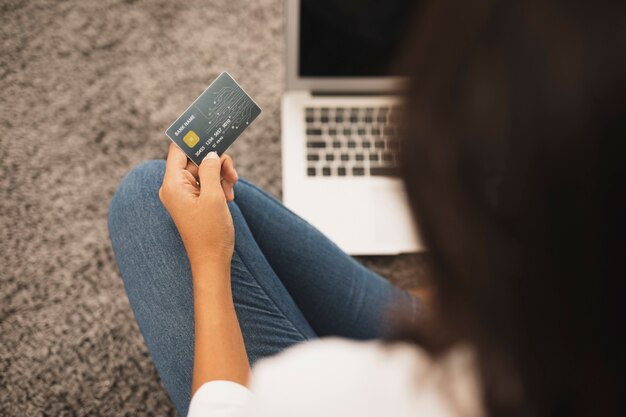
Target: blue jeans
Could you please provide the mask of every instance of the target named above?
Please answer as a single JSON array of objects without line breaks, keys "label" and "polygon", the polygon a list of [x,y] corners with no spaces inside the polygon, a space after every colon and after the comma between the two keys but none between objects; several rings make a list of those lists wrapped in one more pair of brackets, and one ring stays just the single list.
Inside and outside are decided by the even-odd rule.
[{"label": "blue jeans", "polygon": [[[294,344],[319,337],[334,335],[357,339],[381,338],[389,332],[392,323],[388,312],[391,305],[414,318],[421,312],[421,303],[408,293],[397,288],[347,255],[317,230],[286,208],[277,200],[244,179],[240,179],[235,187],[235,201],[228,203],[235,227],[235,246],[231,266],[233,297],[248,356],[251,364],[264,357],[277,353]],[[164,161],[149,161],[133,169],[125,178],[114,195],[109,212],[109,230],[115,255],[132,309],[156,368],[180,415],[185,417],[189,405],[193,362],[194,328],[192,283],[190,267],[181,239],[173,222],[157,196],[165,170]]]}]

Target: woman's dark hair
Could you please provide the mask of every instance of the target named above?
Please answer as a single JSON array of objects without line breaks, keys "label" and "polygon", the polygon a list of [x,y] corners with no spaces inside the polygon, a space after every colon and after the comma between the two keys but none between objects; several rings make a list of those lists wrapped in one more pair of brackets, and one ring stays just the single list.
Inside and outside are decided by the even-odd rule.
[{"label": "woman's dark hair", "polygon": [[624,331],[625,182],[626,98],[626,2],[552,1],[548,0],[459,2],[443,0],[421,6],[411,39],[404,48],[404,67],[412,79],[407,91],[402,153],[402,171],[410,201],[434,264],[433,280],[435,311],[431,319],[412,331],[410,337],[435,355],[462,341],[471,344],[476,352],[484,406],[489,416],[623,416],[624,346],[620,339]]}]

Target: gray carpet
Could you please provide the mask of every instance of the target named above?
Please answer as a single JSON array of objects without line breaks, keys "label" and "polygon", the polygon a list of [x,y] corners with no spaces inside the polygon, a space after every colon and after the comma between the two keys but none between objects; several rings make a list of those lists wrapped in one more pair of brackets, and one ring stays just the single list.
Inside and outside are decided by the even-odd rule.
[{"label": "gray carpet", "polygon": [[[113,259],[106,226],[107,205],[119,181],[132,166],[147,159],[164,157],[169,143],[162,132],[222,69],[232,73],[264,109],[263,115],[230,150],[240,173],[279,197],[281,192],[280,168],[279,105],[283,84],[283,0],[227,1],[134,1],[130,0],[22,1],[0,0],[0,252],[0,416],[78,415],[172,415],[176,414],[159,380],[137,328]],[[361,258],[363,262],[400,285],[408,286],[425,271],[417,256]]]}]

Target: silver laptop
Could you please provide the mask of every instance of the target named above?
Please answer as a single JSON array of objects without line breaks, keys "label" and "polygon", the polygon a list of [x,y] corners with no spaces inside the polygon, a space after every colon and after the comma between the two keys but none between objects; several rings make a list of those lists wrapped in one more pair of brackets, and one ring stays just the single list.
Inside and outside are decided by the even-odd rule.
[{"label": "silver laptop", "polygon": [[406,1],[371,2],[363,0],[287,0],[287,88],[281,104],[282,128],[283,200],[285,205],[319,229],[347,253],[357,255],[394,254],[419,251],[423,248],[410,212],[403,184],[398,177],[398,153],[402,151],[395,135],[398,108],[401,104],[398,94],[403,82],[402,78],[388,75],[391,62],[405,30],[406,17],[411,14]]}]

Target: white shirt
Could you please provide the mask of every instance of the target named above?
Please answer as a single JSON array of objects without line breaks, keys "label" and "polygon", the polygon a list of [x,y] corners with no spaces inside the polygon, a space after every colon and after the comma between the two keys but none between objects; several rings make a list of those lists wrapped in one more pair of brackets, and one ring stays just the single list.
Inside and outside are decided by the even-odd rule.
[{"label": "white shirt", "polygon": [[188,417],[347,417],[351,416],[368,417],[380,416],[479,417],[483,414],[480,404],[480,391],[474,368],[471,350],[467,348],[457,348],[435,362],[423,351],[410,344],[402,343],[385,344],[379,341],[361,342],[330,338],[300,344],[277,355],[257,362],[251,378],[250,389],[231,381],[212,381],[204,384],[194,395],[191,402]]}]

